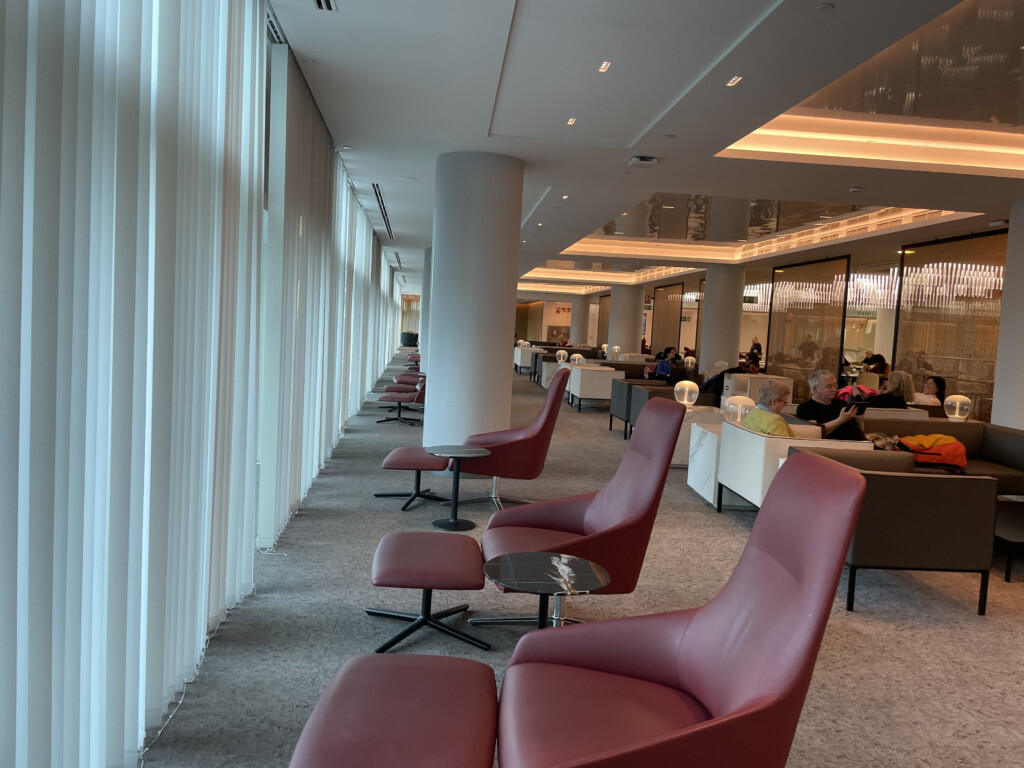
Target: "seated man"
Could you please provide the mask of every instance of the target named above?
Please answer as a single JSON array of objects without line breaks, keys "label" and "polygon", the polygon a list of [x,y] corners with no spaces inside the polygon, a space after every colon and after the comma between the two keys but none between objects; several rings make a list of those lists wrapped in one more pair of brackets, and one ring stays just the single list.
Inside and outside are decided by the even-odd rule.
[{"label": "seated man", "polygon": [[794,433],[787,422],[781,417],[781,412],[788,403],[790,394],[789,388],[782,382],[775,380],[768,380],[761,385],[758,390],[758,404],[744,419],[743,426],[752,431],[774,436],[795,437]]},{"label": "seated man", "polygon": [[821,425],[825,438],[844,440],[864,440],[865,436],[856,418],[857,412],[856,404],[846,405],[836,397],[837,387],[835,375],[827,370],[817,370],[810,375],[808,381],[811,391],[811,399],[800,404],[796,410],[796,417]]}]

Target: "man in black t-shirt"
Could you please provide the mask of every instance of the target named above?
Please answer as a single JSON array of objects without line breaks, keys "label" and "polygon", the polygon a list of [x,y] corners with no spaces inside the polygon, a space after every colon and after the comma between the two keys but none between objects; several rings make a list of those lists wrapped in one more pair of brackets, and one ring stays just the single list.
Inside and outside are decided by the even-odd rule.
[{"label": "man in black t-shirt", "polygon": [[796,410],[796,416],[801,419],[814,422],[822,426],[825,438],[843,440],[864,440],[865,436],[856,417],[856,405],[848,406],[836,398],[837,387],[835,375],[829,371],[819,370],[811,374],[808,381],[811,389],[811,399],[800,404]]}]

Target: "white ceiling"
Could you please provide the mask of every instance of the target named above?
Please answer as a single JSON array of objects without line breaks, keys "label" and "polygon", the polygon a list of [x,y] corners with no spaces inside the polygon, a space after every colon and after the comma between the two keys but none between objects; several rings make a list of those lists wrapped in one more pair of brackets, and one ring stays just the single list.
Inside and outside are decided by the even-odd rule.
[{"label": "white ceiling", "polygon": [[[341,154],[386,250],[400,252],[410,291],[418,287],[423,251],[431,244],[435,160],[450,151],[488,151],[516,156],[525,162],[521,274],[541,264],[654,192],[979,211],[986,215],[959,229],[984,228],[988,218],[1007,217],[1009,201],[1024,195],[1024,181],[1014,178],[715,157],[717,153],[810,96],[856,66],[955,5],[954,0],[834,0],[832,10],[817,10],[817,0],[421,0],[335,0],[338,11],[319,11],[314,0],[270,0],[337,145],[351,146]],[[380,184],[395,238],[389,240],[370,185]],[[655,167],[628,168],[627,159],[635,153],[659,157]],[[734,74],[744,78],[735,88],[724,85]],[[605,60],[613,62],[607,73],[597,72]]]}]

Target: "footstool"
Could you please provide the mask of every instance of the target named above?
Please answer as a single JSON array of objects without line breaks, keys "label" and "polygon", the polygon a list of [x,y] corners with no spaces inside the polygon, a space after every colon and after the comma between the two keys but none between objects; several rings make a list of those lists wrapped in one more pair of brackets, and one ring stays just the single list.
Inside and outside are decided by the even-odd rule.
[{"label": "footstool", "polygon": [[378,609],[365,609],[367,614],[410,621],[410,625],[377,648],[374,653],[384,653],[396,644],[424,626],[433,628],[484,650],[489,649],[490,644],[441,622],[440,619],[469,610],[466,603],[435,613],[431,613],[431,598],[433,589],[456,590],[481,590],[484,585],[483,561],[479,544],[471,537],[438,532],[405,531],[386,534],[381,540],[374,555],[372,566],[371,581],[375,586],[422,589],[420,613],[416,614]]},{"label": "footstool", "polygon": [[425,765],[467,768],[490,768],[493,764],[496,735],[497,701],[495,678],[491,668],[473,660],[437,656],[401,654],[388,656],[359,656],[344,664],[322,694],[302,732],[290,762],[290,768],[324,768],[331,765],[352,768],[412,768]]},{"label": "footstool", "polygon": [[382,468],[388,470],[406,470],[415,472],[414,487],[411,493],[405,492],[376,492],[374,497],[408,497],[400,510],[405,511],[417,498],[422,498],[440,501],[448,501],[443,497],[429,494],[430,489],[421,489],[421,472],[426,471],[442,471],[448,468],[449,459],[428,454],[422,447],[414,446],[407,446],[394,449],[387,455],[382,463]]}]

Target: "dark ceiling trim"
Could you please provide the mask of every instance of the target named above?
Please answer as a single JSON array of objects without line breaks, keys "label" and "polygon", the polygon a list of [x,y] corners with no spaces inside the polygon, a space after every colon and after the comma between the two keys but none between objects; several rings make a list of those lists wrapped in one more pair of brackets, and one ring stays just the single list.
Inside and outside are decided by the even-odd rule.
[{"label": "dark ceiling trim", "polygon": [[383,219],[389,238],[389,239],[394,240],[394,236],[385,204],[383,198],[381,188],[377,183],[373,183],[373,188]]}]

